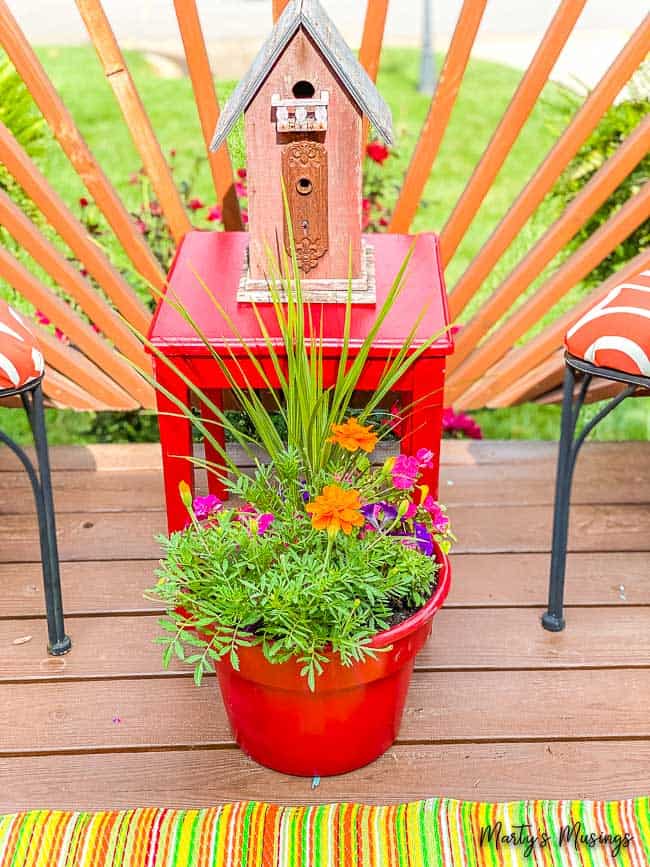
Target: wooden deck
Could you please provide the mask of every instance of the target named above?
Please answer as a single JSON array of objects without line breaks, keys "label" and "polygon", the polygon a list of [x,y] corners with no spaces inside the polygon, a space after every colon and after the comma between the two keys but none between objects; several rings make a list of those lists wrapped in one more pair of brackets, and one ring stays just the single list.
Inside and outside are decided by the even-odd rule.
[{"label": "wooden deck", "polygon": [[67,623],[75,648],[66,658],[47,657],[36,531],[26,479],[5,449],[0,456],[0,812],[36,807],[103,808],[140,805],[197,806],[247,798],[294,804],[354,799],[375,804],[437,796],[493,800],[533,797],[617,798],[650,792],[650,444],[589,444],[583,453],[576,476],[568,586],[567,631],[556,636],[545,632],[538,623],[546,593],[555,451],[554,444],[445,442],[441,498],[448,503],[460,542],[453,557],[453,587],[448,604],[435,619],[432,639],[418,660],[399,742],[380,761],[351,775],[321,780],[319,785],[267,771],[245,758],[232,743],[213,676],[198,691],[185,670],[162,671],[156,645],[156,607],[142,599],[142,590],[150,585],[158,547],[152,537],[164,527],[159,455],[156,446],[107,446],[52,449]]}]

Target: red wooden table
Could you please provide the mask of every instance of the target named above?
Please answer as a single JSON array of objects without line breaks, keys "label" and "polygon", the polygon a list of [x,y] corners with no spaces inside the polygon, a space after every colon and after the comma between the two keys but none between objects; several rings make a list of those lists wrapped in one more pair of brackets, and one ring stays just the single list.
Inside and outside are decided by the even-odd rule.
[{"label": "red wooden table", "polygon": [[[377,334],[359,383],[361,392],[375,390],[389,358],[401,348],[421,311],[427,309],[416,335],[415,346],[437,334],[437,339],[418,359],[394,389],[404,406],[412,407],[405,420],[401,446],[404,453],[412,454],[423,446],[435,452],[434,466],[426,472],[423,480],[437,495],[446,356],[453,350],[445,291],[435,234],[419,234],[399,300]],[[236,370],[233,353],[244,375],[256,388],[264,385],[242,346],[242,340],[255,354],[274,386],[278,385],[251,305],[235,300],[248,239],[247,233],[216,233],[192,231],[183,239],[171,269],[167,291],[184,306],[231,370]],[[223,406],[224,393],[230,388],[227,379],[189,323],[164,300],[158,306],[150,332],[150,341],[219,406]],[[193,488],[193,466],[187,458],[192,454],[192,424],[181,416],[175,403],[158,390],[159,421],[169,532],[182,528],[188,517],[179,495],[178,484],[184,480]],[[375,247],[377,305],[355,305],[352,312],[350,356],[357,352],[413,243],[414,237],[394,234],[372,234],[365,239]],[[313,322],[323,321],[324,369],[326,384],[331,384],[336,375],[344,325],[345,304],[311,304]],[[154,374],[161,386],[188,406],[191,397],[187,385],[161,360],[153,356]],[[279,335],[272,304],[257,304],[271,337]],[[238,338],[218,310],[201,282],[215,295],[237,328]],[[212,493],[224,494],[215,478],[208,476]],[[208,459],[217,459],[211,449],[205,449]],[[223,442],[223,430],[218,426],[219,438]]]}]

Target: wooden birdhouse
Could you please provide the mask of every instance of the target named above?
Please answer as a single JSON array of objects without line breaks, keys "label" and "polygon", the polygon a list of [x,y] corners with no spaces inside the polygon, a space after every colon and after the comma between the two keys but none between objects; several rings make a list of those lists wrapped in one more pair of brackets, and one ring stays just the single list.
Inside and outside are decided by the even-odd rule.
[{"label": "wooden birdhouse", "polygon": [[240,115],[244,113],[248,174],[249,245],[238,296],[241,301],[267,299],[268,249],[277,256],[282,246],[289,251],[289,234],[284,214],[282,181],[285,185],[305,298],[339,302],[346,294],[351,273],[354,301],[375,302],[373,245],[362,239],[362,121],[364,113],[387,144],[392,142],[392,114],[372,82],[317,0],[291,0],[246,76],[240,82],[221,115],[211,147],[215,150],[223,143]]}]

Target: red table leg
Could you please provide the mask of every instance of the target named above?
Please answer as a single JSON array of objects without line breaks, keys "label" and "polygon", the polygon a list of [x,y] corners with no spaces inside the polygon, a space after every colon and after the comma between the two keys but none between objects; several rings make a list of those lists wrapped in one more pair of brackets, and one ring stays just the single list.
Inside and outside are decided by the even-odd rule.
[{"label": "red table leg", "polygon": [[[204,403],[201,408],[201,416],[206,425],[207,429],[221,447],[225,449],[225,432],[217,417]],[[228,493],[223,484],[216,475],[208,470],[207,477],[209,492],[224,500],[228,499]],[[223,467],[221,455],[206,438],[204,442],[205,456],[206,460]],[[205,394],[219,410],[223,411],[223,395],[221,390],[207,390]]]},{"label": "red table leg", "polygon": [[416,361],[413,371],[413,390],[404,398],[407,405],[404,434],[401,441],[401,452],[410,455],[415,455],[418,449],[425,448],[434,452],[433,467],[422,472],[421,483],[429,486],[431,495],[437,499],[439,484],[440,450],[442,431],[442,404],[444,393],[444,362],[440,360],[423,360]]},{"label": "red table leg", "polygon": [[[170,533],[184,528],[188,520],[188,513],[179,495],[179,484],[182,480],[188,483],[194,493],[193,465],[188,459],[192,454],[192,426],[190,421],[182,416],[180,408],[170,399],[157,389],[157,403],[166,501],[168,529]],[[174,374],[164,362],[154,358],[154,375],[158,383],[186,405],[190,402],[189,390],[180,378]]]}]

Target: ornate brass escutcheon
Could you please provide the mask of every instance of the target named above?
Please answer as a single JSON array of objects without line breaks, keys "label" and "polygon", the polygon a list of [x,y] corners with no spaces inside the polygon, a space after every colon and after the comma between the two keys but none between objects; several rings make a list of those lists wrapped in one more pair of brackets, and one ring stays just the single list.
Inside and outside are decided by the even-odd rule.
[{"label": "ornate brass escutcheon", "polygon": [[[306,274],[317,267],[319,260],[328,249],[328,177],[327,150],[323,144],[309,140],[293,142],[285,146],[282,153],[282,168],[296,245],[298,263],[302,272]],[[289,251],[289,234],[285,225],[285,248]]]}]

